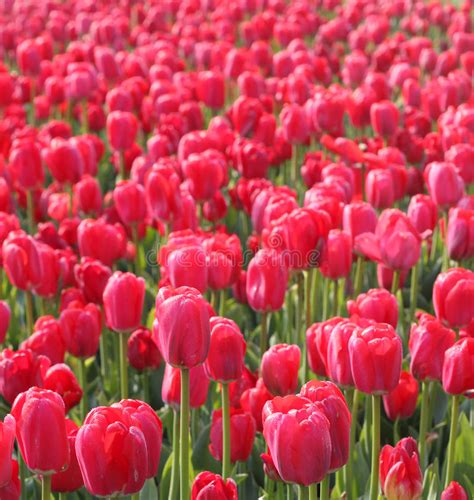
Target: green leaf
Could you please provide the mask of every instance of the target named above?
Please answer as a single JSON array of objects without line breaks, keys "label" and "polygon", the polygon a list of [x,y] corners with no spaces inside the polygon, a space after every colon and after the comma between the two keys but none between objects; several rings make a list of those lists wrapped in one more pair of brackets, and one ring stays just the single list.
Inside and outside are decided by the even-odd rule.
[{"label": "green leaf", "polygon": [[209,451],[208,447],[210,440],[210,430],[211,424],[207,424],[202,430],[193,446],[192,457],[192,463],[195,470],[200,471],[207,470],[216,473],[221,473],[221,464],[213,458]]},{"label": "green leaf", "polygon": [[171,477],[173,458],[173,452],[171,452],[164,466],[160,481],[159,491],[160,493],[160,498],[167,498],[170,489]]},{"label": "green leaf", "polygon": [[156,500],[158,497],[158,492],[154,479],[148,479],[145,483],[145,484],[141,491],[139,496],[140,500]]},{"label": "green leaf", "polygon": [[470,480],[467,483],[466,478],[474,478],[474,428],[471,427],[469,420],[466,414],[462,413],[458,425],[458,434],[455,445],[455,454],[454,479],[458,482],[468,491],[474,491],[470,488],[472,487]]}]

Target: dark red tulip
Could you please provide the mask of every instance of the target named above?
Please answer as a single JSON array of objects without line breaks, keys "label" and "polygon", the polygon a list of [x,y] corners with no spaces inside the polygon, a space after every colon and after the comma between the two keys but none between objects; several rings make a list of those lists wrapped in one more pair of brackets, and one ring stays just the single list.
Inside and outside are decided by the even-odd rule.
[{"label": "dark red tulip", "polygon": [[357,389],[368,394],[385,394],[391,392],[397,385],[401,374],[402,345],[401,340],[391,326],[385,323],[377,323],[360,331],[355,331],[349,342],[349,351],[354,382]]},{"label": "dark red tulip", "polygon": [[[163,401],[177,411],[180,406],[181,373],[179,368],[166,364],[163,380],[162,389],[161,393]],[[198,408],[205,404],[208,394],[208,390],[210,382],[207,376],[203,365],[199,365],[190,369],[190,404],[191,408]]]},{"label": "dark red tulip", "polygon": [[246,343],[240,330],[236,323],[229,319],[215,316],[210,319],[210,340],[208,356],[205,362],[205,367],[207,375],[212,379],[222,383],[226,383],[237,380],[241,377],[244,365],[244,360],[246,348]]},{"label": "dark red tulip", "polygon": [[445,352],[442,376],[443,389],[449,394],[456,395],[466,393],[471,394],[474,389],[474,337],[468,337],[462,339],[457,342]]},{"label": "dark red tulip", "polygon": [[149,369],[154,370],[158,369],[162,360],[160,352],[153,339],[151,331],[144,327],[138,327],[130,336],[128,340],[128,352],[127,354],[130,365],[137,370],[141,371]]},{"label": "dark red tulip", "polygon": [[447,230],[447,238],[448,254],[450,258],[458,261],[470,258],[474,256],[474,210],[459,208],[451,208],[449,211],[449,218]]},{"label": "dark red tulip", "polygon": [[[182,287],[174,289],[170,287],[164,287],[159,290],[156,301],[156,308],[155,312],[158,331],[154,331],[155,338],[165,361],[173,366],[183,368],[191,368],[205,362],[209,349],[210,338],[209,311],[208,304],[196,289],[188,287]],[[181,319],[177,323],[177,318]]]},{"label": "dark red tulip", "polygon": [[242,395],[247,389],[255,387],[257,382],[257,374],[251,371],[245,366],[244,367],[241,377],[237,380],[229,384],[230,404],[236,408],[240,408],[240,399]]},{"label": "dark red tulip", "polygon": [[260,370],[265,385],[272,394],[276,396],[284,396],[295,392],[298,384],[298,372],[300,365],[301,352],[297,345],[278,344],[271,347],[268,351],[263,354]]},{"label": "dark red tulip", "polygon": [[49,368],[44,377],[44,388],[57,393],[62,397],[67,412],[72,408],[78,405],[83,396],[83,391],[71,369],[65,364],[59,363]]},{"label": "dark red tulip", "polygon": [[467,493],[461,485],[455,481],[451,481],[450,483],[441,494],[441,500],[469,500]]},{"label": "dark red tulip", "polygon": [[16,421],[16,436],[23,459],[30,470],[36,473],[45,474],[52,474],[61,470],[68,465],[69,457],[69,445],[67,437],[65,413],[65,408],[62,398],[53,391],[33,387],[19,395],[15,400],[11,412]]},{"label": "dark red tulip", "polygon": [[18,500],[21,496],[21,486],[19,476],[19,466],[17,461],[13,459],[10,459],[11,465],[11,476],[9,481],[4,485],[0,487],[0,494],[3,500]]},{"label": "dark red tulip", "polygon": [[433,302],[435,313],[439,320],[453,328],[456,328],[468,325],[474,317],[474,272],[463,268],[453,268],[438,275],[434,284],[433,291]]},{"label": "dark red tulip", "polygon": [[399,418],[409,418],[415,413],[419,392],[418,383],[414,377],[407,371],[402,371],[400,377],[398,384],[394,390],[383,396],[383,402],[386,415],[393,421]]},{"label": "dark red tulip", "polygon": [[226,169],[226,165],[224,157],[220,153],[209,150],[202,153],[195,153],[190,155],[183,163],[182,167],[184,176],[187,181],[190,194],[198,201],[202,201],[211,199],[223,184],[225,177]]},{"label": "dark red tulip", "polygon": [[[230,408],[230,435],[231,449],[230,456],[231,464],[240,461],[245,462],[249,457],[252,450],[256,432],[256,425],[252,415],[241,410]],[[209,449],[212,456],[218,461],[222,461],[222,450],[223,446],[222,441],[222,410],[213,410],[210,434],[210,442]]]},{"label": "dark red tulip", "polygon": [[197,475],[193,483],[191,494],[191,500],[238,500],[238,494],[237,487],[234,481],[231,479],[224,480],[220,475],[205,471]]},{"label": "dark red tulip", "polygon": [[371,320],[380,323],[387,323],[391,325],[395,328],[398,322],[398,301],[394,295],[384,289],[372,289],[358,296],[355,301],[353,300],[348,301],[347,306],[349,315]]},{"label": "dark red tulip", "polygon": [[137,328],[141,323],[145,291],[145,282],[143,278],[138,277],[131,273],[124,273],[116,271],[108,281],[103,293],[104,309],[107,323],[111,329],[117,332],[130,332]]},{"label": "dark red tulip", "polygon": [[72,303],[60,314],[60,325],[67,351],[74,356],[81,358],[89,358],[96,354],[99,347],[99,341],[101,333],[101,312],[97,305],[90,303],[84,306],[77,303]]}]

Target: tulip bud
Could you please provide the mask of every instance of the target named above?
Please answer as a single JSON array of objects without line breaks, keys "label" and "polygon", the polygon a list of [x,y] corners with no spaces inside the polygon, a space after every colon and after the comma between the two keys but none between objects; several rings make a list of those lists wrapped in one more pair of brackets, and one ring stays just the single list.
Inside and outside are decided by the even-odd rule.
[{"label": "tulip bud", "polygon": [[289,105],[285,105],[280,115],[280,120],[286,140],[292,144],[303,144],[307,141],[309,134],[309,127],[308,120],[305,109],[297,104],[291,104]]},{"label": "tulip bud", "polygon": [[371,125],[377,135],[384,137],[389,137],[393,136],[398,127],[400,115],[399,111],[395,104],[390,101],[384,100],[385,101],[380,101],[373,104],[370,109],[370,117]]},{"label": "tulip bud", "polygon": [[114,150],[122,152],[129,149],[133,146],[138,130],[138,120],[131,112],[117,111],[112,111],[107,118],[107,136],[109,143]]},{"label": "tulip bud", "polygon": [[451,481],[447,488],[441,493],[441,500],[469,500],[466,492],[460,484],[455,481]]},{"label": "tulip bud", "polygon": [[[181,382],[181,373],[179,368],[166,364],[163,378],[162,391],[161,393],[163,401],[174,409],[179,410],[181,398],[180,394]],[[210,382],[207,376],[203,365],[199,365],[190,369],[190,408],[198,408],[205,404],[208,394],[208,390]]]},{"label": "tulip bud", "polygon": [[474,257],[474,210],[459,208],[451,208],[449,211],[449,218],[447,230],[447,238],[448,254],[450,258],[458,261]]},{"label": "tulip bud", "polygon": [[235,322],[225,318],[215,316],[210,319],[210,342],[208,355],[205,364],[206,373],[213,380],[224,383],[230,382],[239,379],[242,374],[246,347],[246,343],[240,330]]},{"label": "tulip bud", "polygon": [[98,260],[87,257],[81,259],[81,262],[75,266],[74,272],[77,283],[83,293],[86,300],[97,304],[101,304],[103,300],[103,292],[108,281],[112,274],[111,269]]},{"label": "tulip bud", "polygon": [[[247,461],[251,453],[254,442],[256,431],[256,425],[252,416],[242,410],[230,408],[230,441],[231,445],[230,458],[231,464],[240,461],[244,462]],[[222,461],[223,454],[222,431],[223,425],[222,414],[222,410],[213,410],[210,434],[210,442],[209,449],[212,456],[218,461]]]},{"label": "tulip bud", "polygon": [[347,233],[333,228],[328,235],[326,244],[324,248],[321,269],[322,274],[327,277],[334,280],[348,276],[350,272],[352,264],[352,241],[351,236]]},{"label": "tulip bud", "polygon": [[131,334],[128,340],[128,352],[127,354],[130,365],[138,371],[143,371],[148,369],[155,370],[159,368],[162,360],[159,350],[152,337],[151,331],[144,327],[140,327]]},{"label": "tulip bud", "polygon": [[68,464],[69,456],[69,447],[67,436],[65,414],[65,407],[63,401],[59,395],[52,391],[34,387],[16,397],[11,412],[16,421],[16,435],[22,456],[28,468],[36,473],[49,475],[60,471]]},{"label": "tulip bud", "polygon": [[140,223],[145,219],[146,215],[145,190],[143,186],[133,181],[120,181],[116,186],[113,192],[114,203],[120,218],[125,225],[131,225]]},{"label": "tulip bud", "polygon": [[299,347],[296,345],[278,344],[273,346],[266,352],[263,355],[260,368],[262,377],[266,387],[273,395],[282,396],[288,395],[295,392],[298,384],[298,373],[301,355]]},{"label": "tulip bud", "polygon": [[[209,349],[210,338],[209,309],[207,303],[196,289],[188,287],[182,287],[174,289],[170,287],[164,287],[159,290],[156,301],[156,316],[157,328],[154,332],[155,338],[165,361],[173,366],[183,368],[191,368],[205,362]],[[179,317],[179,324],[175,321]]]},{"label": "tulip bud", "polygon": [[83,160],[79,150],[73,143],[67,140],[57,137],[52,140],[49,147],[46,151],[44,156],[45,162],[52,175],[57,182],[61,184],[67,183],[74,184],[80,180],[84,170]]},{"label": "tulip bud", "polygon": [[245,390],[240,397],[240,405],[244,411],[252,415],[256,423],[256,427],[257,431],[262,432],[263,428],[262,415],[262,411],[265,403],[273,398],[272,394],[268,390],[265,385],[263,379],[258,379],[256,386]]},{"label": "tulip bud", "polygon": [[349,342],[349,352],[353,377],[356,388],[364,393],[379,395],[389,393],[397,386],[401,374],[402,345],[401,340],[391,326],[385,323],[377,323],[360,331],[355,331]]},{"label": "tulip bud", "polygon": [[198,73],[196,92],[198,99],[204,103],[208,107],[215,110],[222,108],[224,106],[225,98],[225,81],[222,74],[214,71],[206,71]]},{"label": "tulip bud", "polygon": [[16,431],[16,425],[14,417],[11,415],[6,415],[3,421],[0,421],[0,493],[2,487],[9,483],[12,476],[12,459],[11,461]]},{"label": "tulip bud", "polygon": [[343,230],[351,235],[352,241],[360,234],[368,232],[374,233],[377,225],[377,216],[375,210],[369,203],[361,202],[355,202],[344,206],[343,217]]},{"label": "tulip bud", "polygon": [[18,143],[14,142],[10,151],[9,160],[9,169],[12,175],[14,182],[21,188],[25,190],[32,190],[40,188],[44,182],[44,173],[39,146],[31,140],[25,140]]},{"label": "tulip bud", "polygon": [[100,185],[97,179],[91,176],[87,175],[74,185],[74,200],[79,210],[85,214],[96,214],[100,213],[102,206],[102,197]]},{"label": "tulip bud", "polygon": [[60,395],[65,405],[66,412],[79,404],[83,396],[83,391],[71,369],[65,364],[56,364],[47,370],[44,380],[44,388],[54,392]]},{"label": "tulip bud", "polygon": [[112,276],[107,283],[103,293],[104,309],[107,322],[110,328],[117,332],[130,332],[140,326],[145,292],[145,282],[143,278],[137,277],[131,273],[124,273],[117,271]]},{"label": "tulip bud", "polygon": [[11,469],[11,473],[10,478],[8,482],[2,486],[0,486],[0,495],[2,499],[9,500],[18,500],[21,496],[21,486],[19,476],[19,466],[17,461],[10,458]]},{"label": "tulip bud", "polygon": [[468,337],[460,340],[445,352],[443,369],[442,374],[442,382],[444,391],[453,395],[457,395],[474,391],[474,338]]},{"label": "tulip bud", "polygon": [[438,221],[438,212],[436,204],[433,201],[428,195],[418,194],[411,198],[407,211],[407,215],[415,227],[417,231],[421,234],[427,230],[434,230]]},{"label": "tulip bud", "polygon": [[410,418],[414,413],[416,408],[419,390],[417,380],[408,372],[402,371],[398,384],[394,390],[383,396],[383,401],[385,412],[390,420],[394,421],[399,418]]},{"label": "tulip bud", "polygon": [[430,195],[435,204],[440,207],[445,208],[455,205],[464,194],[464,182],[457,172],[453,164],[446,162],[432,162],[426,166],[424,173],[425,181]]},{"label": "tulip bud", "polygon": [[375,170],[370,170],[365,179],[365,191],[367,200],[374,208],[381,209],[392,207],[395,200],[395,195],[393,177],[391,171],[388,169],[373,169]]},{"label": "tulip bud", "polygon": [[394,295],[384,289],[371,289],[366,293],[360,294],[355,301],[351,300],[347,302],[347,309],[350,316],[356,316],[374,321],[380,323],[387,323],[396,328],[398,321],[398,301]]},{"label": "tulip bud", "polygon": [[191,500],[238,500],[238,493],[236,483],[231,479],[224,480],[220,475],[205,471],[198,474],[195,479],[192,487],[191,496]]}]

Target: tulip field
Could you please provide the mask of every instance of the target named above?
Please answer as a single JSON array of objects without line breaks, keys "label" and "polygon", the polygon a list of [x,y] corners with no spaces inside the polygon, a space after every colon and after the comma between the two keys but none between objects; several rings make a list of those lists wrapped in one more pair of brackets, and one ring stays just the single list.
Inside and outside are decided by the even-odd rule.
[{"label": "tulip field", "polygon": [[95,498],[139,500],[474,500],[474,0],[5,0],[0,2],[0,500],[83,500]]}]

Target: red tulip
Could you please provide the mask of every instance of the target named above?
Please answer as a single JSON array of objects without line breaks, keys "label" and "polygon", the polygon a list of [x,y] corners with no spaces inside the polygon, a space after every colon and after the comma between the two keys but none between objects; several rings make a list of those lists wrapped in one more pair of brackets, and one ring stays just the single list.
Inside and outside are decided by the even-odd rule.
[{"label": "red tulip", "polygon": [[387,323],[396,328],[398,321],[398,301],[394,295],[384,289],[372,289],[358,296],[355,301],[351,300],[347,302],[347,308],[349,315],[359,317],[366,319],[373,320],[379,323]]},{"label": "red tulip", "polygon": [[70,141],[57,137],[52,140],[49,147],[46,151],[44,157],[45,162],[51,174],[58,183],[63,184],[65,183],[74,184],[79,181],[84,171],[84,166],[82,157],[78,148]]},{"label": "red tulip", "polygon": [[149,369],[154,370],[158,369],[162,360],[160,352],[153,339],[151,331],[144,327],[138,327],[130,336],[128,340],[128,352],[127,354],[130,365],[137,370],[141,371]]},{"label": "red tulip", "polygon": [[173,366],[183,368],[191,368],[205,362],[209,349],[210,337],[209,314],[208,304],[196,289],[188,287],[182,287],[174,289],[170,287],[164,287],[159,290],[156,301],[156,320],[158,325],[155,338],[165,361]]},{"label": "red tulip", "polygon": [[388,500],[402,500],[400,499],[415,500],[421,498],[423,480],[419,463],[419,459],[416,442],[413,438],[404,438],[394,447],[387,445],[383,447],[380,453],[380,462],[379,471],[382,490]]},{"label": "red tulip", "polygon": [[22,456],[28,468],[33,472],[48,475],[60,471],[69,463],[69,445],[67,437],[65,413],[65,406],[60,396],[54,392],[34,387],[19,395],[13,404],[11,412],[16,421],[16,436]]},{"label": "red tulip", "polygon": [[454,331],[443,326],[439,321],[432,317],[420,320],[418,325],[414,324],[411,329],[409,341],[409,347],[411,359],[410,366],[410,370],[413,376],[422,381],[427,380],[436,380],[441,381],[445,351],[454,345],[456,335]]},{"label": "red tulip", "polygon": [[242,375],[239,379],[233,382],[229,383],[229,387],[230,403],[232,407],[239,408],[241,407],[240,403],[240,399],[242,395],[247,389],[255,387],[257,382],[257,374],[251,371],[244,365]]},{"label": "red tulip", "polygon": [[435,204],[440,207],[445,208],[455,205],[464,194],[464,183],[462,179],[458,174],[453,164],[445,162],[432,162],[426,166],[424,173],[425,181],[430,195]]},{"label": "red tulip", "polygon": [[449,218],[447,230],[447,238],[448,254],[450,258],[458,261],[474,257],[474,210],[459,208],[451,208],[449,211]]},{"label": "red tulip", "polygon": [[272,394],[268,390],[265,385],[263,379],[258,379],[257,383],[255,387],[246,389],[242,394],[240,398],[240,405],[244,411],[252,415],[256,423],[256,427],[257,431],[262,432],[263,428],[262,415],[262,411],[265,403],[273,398]]},{"label": "red tulip", "polygon": [[107,283],[103,293],[104,309],[107,322],[110,328],[117,332],[130,332],[140,326],[144,300],[145,290],[145,282],[143,278],[137,277],[131,273],[124,273],[117,271],[112,276]]},{"label": "red tulip", "polygon": [[251,308],[260,312],[276,311],[282,307],[284,301],[288,279],[288,271],[281,254],[275,250],[267,249],[263,249],[258,251],[249,264],[247,274],[247,281],[246,290],[248,302]]},{"label": "red tulip", "polygon": [[349,276],[352,264],[352,240],[350,234],[337,229],[333,229],[328,233],[327,242],[324,248],[321,269],[322,274],[327,277],[333,280]]},{"label": "red tulip", "polygon": [[374,233],[377,225],[377,216],[375,210],[369,203],[361,202],[357,202],[345,205],[343,215],[343,230],[349,233],[353,240],[360,234],[368,232]]},{"label": "red tulip", "polygon": [[263,354],[260,370],[265,385],[272,394],[278,396],[284,396],[295,392],[298,384],[298,372],[300,365],[301,352],[297,345],[279,344],[271,346],[268,351]]},{"label": "red tulip", "polygon": [[27,139],[13,143],[9,158],[9,169],[16,185],[25,190],[32,190],[40,188],[44,182],[44,172],[41,159],[40,149],[38,145],[31,140]]},{"label": "red tulip", "polygon": [[434,230],[438,221],[438,212],[436,204],[433,201],[428,195],[418,194],[411,198],[407,211],[407,215],[417,230],[420,234],[428,230]]},{"label": "red tulip", "polygon": [[65,364],[59,363],[49,368],[44,377],[44,388],[57,393],[62,397],[67,412],[72,408],[78,405],[83,396],[83,391],[78,382],[76,377],[70,368]]},{"label": "red tulip", "polygon": [[365,191],[367,200],[374,208],[381,209],[392,207],[395,200],[395,192],[394,181],[391,170],[381,168],[370,170],[368,173],[365,180]]},{"label": "red tulip", "polygon": [[38,356],[29,350],[22,350],[14,351],[10,349],[4,349],[0,354],[0,393],[8,404],[12,404],[17,396],[34,386],[42,386],[46,372],[50,365],[49,359],[44,356]]},{"label": "red tulip", "polygon": [[219,382],[226,383],[239,379],[242,374],[246,347],[246,343],[240,330],[235,322],[225,318],[215,316],[210,319],[210,340],[208,356],[205,362],[205,367],[207,375],[212,379]]},{"label": "red tulip", "polygon": [[99,346],[99,341],[101,333],[101,313],[98,306],[91,303],[84,306],[76,303],[72,303],[61,313],[60,320],[61,331],[65,342],[67,351],[74,356],[81,358],[88,358],[96,355]]},{"label": "red tulip", "polygon": [[394,421],[399,418],[408,418],[412,416],[416,409],[419,390],[417,381],[408,371],[402,371],[398,384],[394,390],[383,396],[383,401],[385,412],[390,420]]},{"label": "red tulip", "polygon": [[[252,415],[241,410],[230,408],[230,441],[231,445],[230,458],[232,464],[238,461],[246,462],[251,453],[255,437],[256,429],[256,425]],[[209,449],[212,456],[218,461],[222,461],[223,446],[222,441],[222,410],[213,410],[210,434],[210,442]]]},{"label": "red tulip", "polygon": [[0,345],[5,341],[6,336],[9,326],[11,313],[9,305],[6,301],[1,300],[0,303]]},{"label": "red tulip", "polygon": [[204,103],[208,107],[215,110],[222,108],[224,106],[225,98],[225,81],[222,74],[214,71],[206,71],[198,73],[196,92],[198,99]]},{"label": "red tulip", "polygon": [[81,488],[84,484],[84,483],[77,458],[75,447],[76,438],[79,428],[72,420],[66,418],[66,425],[67,437],[69,444],[69,458],[66,470],[58,472],[52,475],[51,480],[51,488],[52,492],[73,492]]},{"label": "red tulip", "polygon": [[130,112],[118,111],[112,111],[107,118],[107,136],[109,143],[114,150],[122,152],[129,149],[133,146],[138,130],[138,122],[136,117]]},{"label": "red tulip", "polygon": [[399,124],[400,114],[398,109],[395,104],[390,101],[384,100],[385,101],[380,101],[373,104],[370,109],[370,119],[372,127],[377,135],[385,137],[389,137],[393,136]]},{"label": "red tulip", "polygon": [[474,160],[474,147],[469,144],[455,144],[445,153],[445,161],[452,163],[455,167],[458,173],[466,184],[470,184],[474,182],[474,175],[472,171],[472,163]]},{"label": "red tulip", "polygon": [[401,374],[402,345],[401,340],[390,325],[383,323],[377,323],[360,331],[355,331],[349,342],[349,350],[353,379],[357,389],[366,393],[379,395],[389,393],[397,386]]},{"label": "red tulip", "polygon": [[220,475],[205,471],[197,475],[193,483],[191,494],[191,500],[238,500],[238,494],[237,487],[234,481],[231,479],[224,480]]},{"label": "red tulip", "polygon": [[297,104],[291,104],[285,106],[280,114],[280,120],[286,140],[292,144],[303,144],[307,141],[309,134],[309,125],[305,109]]},{"label": "red tulip", "polygon": [[179,190],[179,186],[181,181],[175,169],[171,167],[163,166],[156,164],[147,173],[145,179],[146,200],[150,211],[154,218],[169,221],[181,213],[182,207],[182,200]]},{"label": "red tulip", "polygon": [[11,458],[11,469],[12,471],[10,479],[4,486],[0,487],[0,495],[2,499],[7,500],[18,500],[21,496],[21,486],[19,476],[19,466],[17,461]]},{"label": "red tulip", "polygon": [[[181,395],[180,397],[181,381],[181,373],[179,368],[166,364],[163,379],[162,389],[161,393],[163,401],[177,411],[180,407]],[[191,408],[198,408],[205,404],[208,394],[208,390],[210,382],[207,376],[203,365],[199,365],[190,369],[190,404]]]},{"label": "red tulip", "polygon": [[[331,458],[331,447],[330,424],[325,414],[308,400],[302,399],[306,402],[304,407],[291,408],[270,414],[264,421],[264,427],[263,434],[276,469],[283,481],[292,482],[306,486],[319,482],[324,478],[329,469]],[[315,449],[319,450],[317,454],[313,453]]]},{"label": "red tulip", "polygon": [[469,500],[467,493],[461,485],[455,481],[451,481],[447,488],[441,493],[441,500]]},{"label": "red tulip", "polygon": [[12,476],[12,460],[11,460],[15,438],[16,426],[15,419],[10,415],[6,415],[2,423],[0,420],[0,491],[1,493],[1,488],[8,484]]},{"label": "red tulip", "polygon": [[453,268],[438,275],[434,284],[433,291],[433,303],[436,315],[442,322],[454,328],[465,326],[469,324],[474,317],[474,272],[467,269],[459,268]]},{"label": "red tulip", "polygon": [[468,337],[460,340],[445,352],[442,376],[443,389],[449,394],[456,395],[466,393],[471,394],[474,389],[474,338]]},{"label": "red tulip", "polygon": [[103,300],[103,292],[108,281],[112,274],[111,269],[100,261],[89,257],[85,257],[74,267],[74,272],[77,283],[83,293],[86,300],[97,304],[101,304]]},{"label": "red tulip", "polygon": [[54,250],[48,245],[38,242],[36,246],[40,263],[42,277],[40,283],[33,288],[35,292],[42,297],[51,299],[57,293],[60,279],[61,277],[61,269],[57,251]]},{"label": "red tulip", "polygon": [[210,150],[205,152],[192,154],[183,162],[182,168],[184,176],[188,183],[189,191],[193,198],[198,201],[209,200],[214,196],[216,192],[223,184],[225,178],[226,168],[225,158],[220,153]]},{"label": "red tulip", "polygon": [[120,181],[116,186],[113,192],[114,203],[120,218],[125,225],[132,225],[140,223],[145,219],[146,215],[145,190],[143,186],[131,180],[127,181]]},{"label": "red tulip", "polygon": [[217,233],[203,241],[203,245],[207,255],[207,264],[209,285],[212,289],[217,290],[227,288],[237,280],[241,270],[243,261],[242,250],[240,241],[237,235],[229,235],[222,233]]}]

